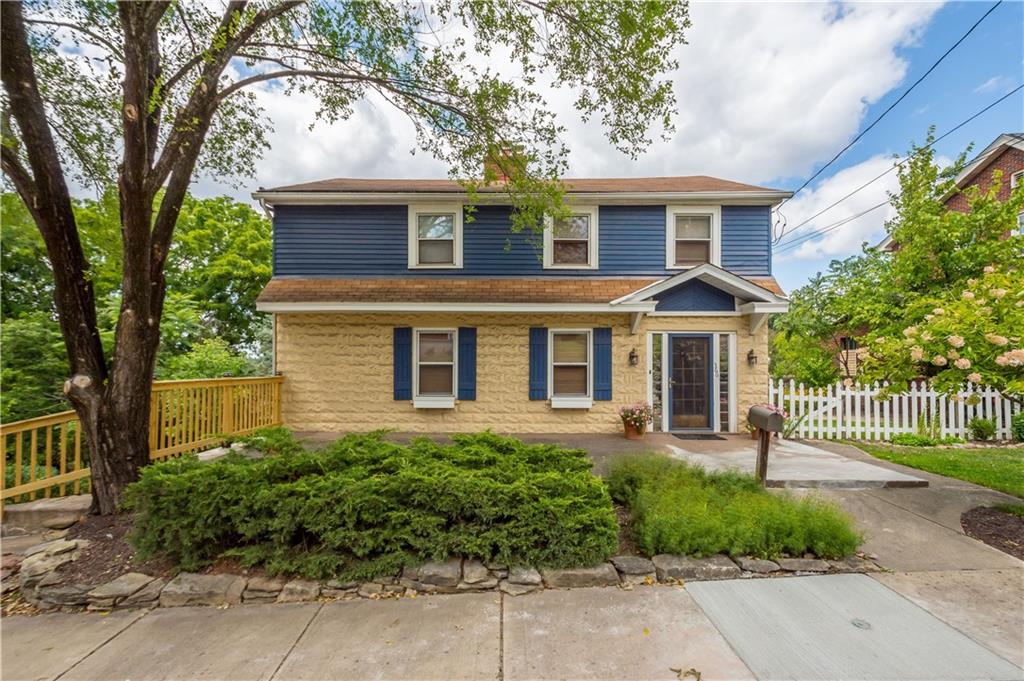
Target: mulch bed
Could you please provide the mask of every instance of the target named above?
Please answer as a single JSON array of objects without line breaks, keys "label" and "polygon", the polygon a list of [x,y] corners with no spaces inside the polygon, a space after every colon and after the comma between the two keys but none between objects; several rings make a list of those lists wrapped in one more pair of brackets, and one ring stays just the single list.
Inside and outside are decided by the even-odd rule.
[{"label": "mulch bed", "polygon": [[1024,561],[1024,518],[1007,513],[994,508],[986,507],[978,507],[965,512],[961,517],[961,525],[965,534]]},{"label": "mulch bed", "polygon": [[616,505],[614,509],[619,527],[618,540],[618,551],[617,555],[642,555],[635,540],[635,536],[632,529],[631,515],[629,511],[626,507]]},{"label": "mulch bed", "polygon": [[62,567],[58,572],[66,581],[84,584],[103,584],[129,572],[141,572],[166,579],[174,575],[173,565],[168,561],[159,559],[143,561],[135,557],[134,550],[126,541],[126,536],[132,527],[132,517],[127,515],[100,516],[90,514],[70,528],[67,539],[88,539],[89,545],[80,551],[78,559]]}]

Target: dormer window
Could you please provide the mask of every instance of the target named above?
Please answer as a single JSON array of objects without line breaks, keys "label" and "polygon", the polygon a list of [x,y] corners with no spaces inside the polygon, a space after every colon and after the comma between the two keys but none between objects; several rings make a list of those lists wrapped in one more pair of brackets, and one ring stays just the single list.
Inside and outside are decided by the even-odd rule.
[{"label": "dormer window", "polygon": [[548,220],[544,236],[544,267],[550,269],[592,269],[597,268],[598,247],[597,242],[598,215],[596,207],[588,208],[574,207],[568,218],[557,220]]},{"label": "dormer window", "polygon": [[462,225],[463,221],[461,205],[434,206],[409,206],[409,268],[462,268]]},{"label": "dormer window", "polygon": [[687,269],[707,263],[720,265],[721,208],[717,206],[671,206],[667,208],[666,251],[666,268],[671,269]]}]

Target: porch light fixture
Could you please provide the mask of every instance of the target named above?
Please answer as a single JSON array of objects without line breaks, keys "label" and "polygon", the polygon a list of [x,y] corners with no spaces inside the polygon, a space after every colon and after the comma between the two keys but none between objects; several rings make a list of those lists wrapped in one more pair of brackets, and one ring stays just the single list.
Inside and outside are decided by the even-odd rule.
[{"label": "porch light fixture", "polygon": [[748,351],[747,358],[748,365],[753,366],[757,364],[758,359],[753,349]]},{"label": "porch light fixture", "polygon": [[630,366],[637,366],[639,362],[639,357],[635,347],[631,349],[628,357]]}]

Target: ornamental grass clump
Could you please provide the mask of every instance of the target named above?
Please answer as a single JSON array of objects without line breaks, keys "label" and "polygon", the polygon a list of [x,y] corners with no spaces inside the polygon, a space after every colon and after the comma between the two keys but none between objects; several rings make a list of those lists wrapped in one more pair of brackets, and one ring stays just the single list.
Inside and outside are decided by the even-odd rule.
[{"label": "ornamental grass clump", "polygon": [[314,453],[281,446],[279,432],[274,443],[289,454],[253,460],[236,455],[207,464],[188,457],[148,466],[126,495],[127,509],[136,513],[131,541],[142,556],[167,555],[183,570],[197,570],[223,555],[237,558],[246,566],[262,566],[271,574],[284,573],[316,578],[366,579],[393,574],[403,566],[460,556],[508,564],[560,567],[591,565],[611,557],[617,547],[617,526],[609,493],[601,480],[590,473],[590,462],[583,451],[542,444],[531,445],[487,432],[453,436],[453,444],[443,446],[422,437],[405,446],[385,440],[382,433],[347,436]]},{"label": "ornamental grass clump", "polygon": [[836,506],[815,497],[796,498],[788,494],[771,493],[761,488],[754,477],[736,472],[709,473],[702,468],[661,455],[652,454],[635,457],[624,457],[613,465],[607,481],[613,498],[630,509],[635,537],[641,549],[648,555],[667,553],[701,557],[722,553],[733,556],[748,555],[772,559],[784,555],[799,556],[809,551],[822,558],[841,558],[854,552],[862,538],[853,528],[851,519]]}]

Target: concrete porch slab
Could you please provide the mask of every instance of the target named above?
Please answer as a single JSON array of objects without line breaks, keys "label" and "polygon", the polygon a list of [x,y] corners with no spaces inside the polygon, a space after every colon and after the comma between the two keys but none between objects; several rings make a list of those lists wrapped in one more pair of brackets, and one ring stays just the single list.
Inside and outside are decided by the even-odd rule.
[{"label": "concrete porch slab", "polygon": [[696,669],[704,681],[753,679],[753,675],[733,651],[686,591],[680,588],[651,586],[628,591],[612,588],[592,588],[544,591],[516,598],[506,598],[504,608],[504,680],[513,681],[532,679],[661,679],[676,681],[683,677],[677,670]]},{"label": "concrete porch slab", "polygon": [[49,519],[67,515],[81,517],[87,514],[90,508],[92,499],[91,495],[86,494],[52,498],[46,498],[27,502],[4,505],[2,525],[6,528],[18,528],[31,532],[40,530],[44,528],[43,522]]},{"label": "concrete porch slab", "polygon": [[758,678],[802,681],[872,679],[885,681],[984,679],[1015,680],[1024,678],[1024,671],[869,577],[862,575],[832,575],[786,579],[705,582],[688,585],[687,590]]},{"label": "concrete porch slab", "polygon": [[[768,486],[782,488],[855,489],[906,487],[923,487],[928,485],[928,481],[915,476],[844,456],[803,442],[773,439],[769,451]],[[711,471],[733,469],[752,474],[755,470],[756,456],[756,443],[748,438],[729,436],[724,440],[712,441],[677,441],[665,445],[674,457],[698,464]]]}]

